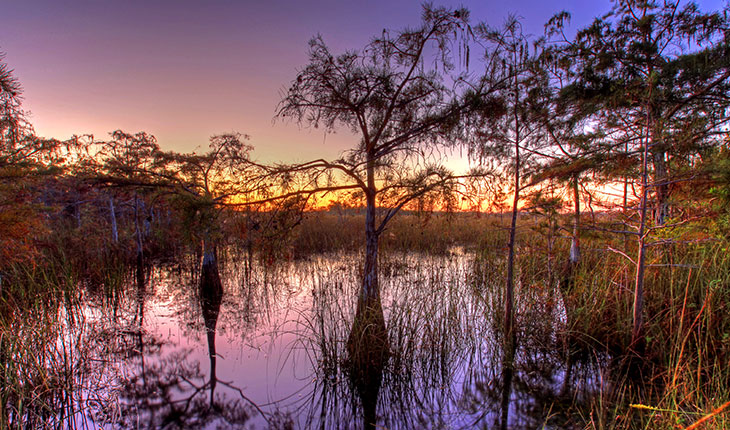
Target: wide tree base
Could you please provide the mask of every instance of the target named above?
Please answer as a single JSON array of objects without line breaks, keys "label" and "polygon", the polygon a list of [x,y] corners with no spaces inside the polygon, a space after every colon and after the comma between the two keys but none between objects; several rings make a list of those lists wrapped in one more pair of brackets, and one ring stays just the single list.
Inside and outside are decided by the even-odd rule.
[{"label": "wide tree base", "polygon": [[383,370],[390,356],[390,350],[387,331],[382,306],[379,300],[375,299],[367,303],[360,302],[347,343],[348,359],[344,364],[353,387],[360,399],[363,411],[364,428],[376,428],[377,414],[377,403],[380,389],[382,384]]}]

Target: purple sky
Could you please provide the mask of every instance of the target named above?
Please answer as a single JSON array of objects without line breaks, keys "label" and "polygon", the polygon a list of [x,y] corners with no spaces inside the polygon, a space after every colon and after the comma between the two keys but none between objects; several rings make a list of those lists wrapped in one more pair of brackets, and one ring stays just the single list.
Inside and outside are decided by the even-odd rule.
[{"label": "purple sky", "polygon": [[[97,138],[106,138],[115,128],[131,132],[146,131],[155,135],[163,148],[189,152],[197,147],[205,149],[211,134],[236,131],[251,135],[256,157],[263,161],[299,161],[321,157],[334,157],[358,141],[345,133],[326,137],[321,130],[310,130],[272,120],[281,92],[306,62],[307,40],[320,32],[334,52],[359,48],[385,28],[397,30],[420,22],[420,1],[350,0],[169,1],[31,0],[6,2],[0,17],[0,48],[24,88],[24,104],[39,135],[64,139],[73,134],[93,133]],[[435,1],[435,5],[464,6],[471,10],[472,24],[482,20],[497,27],[510,12],[522,17],[527,33],[541,35],[544,22],[560,9],[573,13],[572,27],[577,29],[611,8],[608,0],[568,0],[561,2],[530,0]],[[702,10],[720,9],[725,0],[700,1]]]}]

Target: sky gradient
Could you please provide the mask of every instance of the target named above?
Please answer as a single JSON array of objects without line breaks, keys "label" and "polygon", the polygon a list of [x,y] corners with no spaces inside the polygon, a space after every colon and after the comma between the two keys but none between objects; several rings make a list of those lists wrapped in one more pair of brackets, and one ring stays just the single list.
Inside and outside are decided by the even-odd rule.
[{"label": "sky gradient", "polygon": [[[7,1],[0,17],[0,52],[6,52],[5,62],[14,70],[24,89],[24,105],[39,136],[62,138],[89,133],[102,140],[115,128],[130,132],[145,131],[155,135],[163,149],[180,151],[205,150],[210,135],[234,131],[250,134],[256,158],[265,162],[280,161],[291,162],[323,157],[332,158],[358,141],[346,133],[325,136],[322,130],[300,129],[296,124],[272,122],[280,95],[307,61],[307,41],[319,32],[335,53],[360,48],[385,28],[396,30],[419,24],[421,9],[420,2],[326,0],[272,1],[123,1]],[[558,2],[528,0],[442,1],[434,4],[470,9],[472,24],[483,21],[498,27],[510,13],[521,16],[527,33],[541,35],[544,22],[561,9],[573,13],[571,28],[582,27],[611,8],[609,0],[573,0]],[[702,10],[719,10],[726,2],[722,0],[699,1]]]}]

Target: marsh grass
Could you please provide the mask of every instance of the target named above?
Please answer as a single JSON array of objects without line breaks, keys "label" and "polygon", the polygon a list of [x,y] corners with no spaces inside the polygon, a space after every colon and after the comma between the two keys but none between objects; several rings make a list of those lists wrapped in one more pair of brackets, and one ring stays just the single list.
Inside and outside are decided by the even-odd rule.
[{"label": "marsh grass", "polygon": [[[679,267],[654,274],[653,285],[665,287],[654,289],[650,301],[665,304],[657,305],[654,311],[656,317],[652,319],[649,333],[654,344],[653,352],[660,365],[655,377],[660,383],[661,390],[656,393],[652,406],[677,412],[666,412],[651,414],[643,418],[656,428],[674,428],[691,424],[702,415],[709,413],[730,399],[730,320],[728,316],[730,300],[730,260],[727,253],[727,243],[710,242],[698,247],[676,247],[663,258]],[[730,417],[726,414],[719,413],[704,428],[730,428]]]},{"label": "marsh grass", "polygon": [[[487,425],[498,417],[501,397],[501,305],[499,277],[476,269],[484,266],[471,255],[458,252],[445,255],[406,253],[389,251],[381,258],[383,303],[388,332],[390,357],[384,369],[378,398],[379,424],[388,428],[473,428]],[[301,314],[299,337],[302,351],[308,351],[316,373],[314,392],[315,401],[310,404],[307,423],[326,422],[325,428],[334,428],[362,419],[356,407],[364,402],[350,378],[346,343],[354,316],[358,274],[356,264],[348,265],[346,258],[337,258],[333,266],[320,266],[314,288],[312,312]],[[519,304],[521,327],[520,338],[523,345],[517,355],[517,378],[519,385],[513,397],[517,425],[534,426],[547,420],[563,425],[577,421],[579,412],[569,396],[563,396],[561,382],[566,370],[564,356],[561,352],[564,324],[559,322],[563,311],[560,303],[544,304],[548,291],[523,287],[524,293],[531,293]],[[594,394],[588,386],[596,380],[597,364],[574,364],[573,384],[582,388],[581,402]]]},{"label": "marsh grass", "polygon": [[73,398],[78,392],[76,365],[78,335],[70,327],[80,327],[76,312],[78,299],[72,286],[76,283],[67,267],[53,267],[53,271],[41,265],[30,266],[15,266],[7,270],[0,303],[0,371],[2,407],[1,424],[2,428],[55,428],[66,423],[73,423],[80,411],[76,410]]},{"label": "marsh grass", "polygon": [[[548,247],[548,236],[534,219],[523,217],[518,227],[518,261],[517,266],[518,292],[518,325],[523,337],[517,343],[528,344],[533,353],[544,349],[563,350],[566,362],[592,362],[603,368],[593,385],[597,388],[592,395],[575,398],[550,410],[560,415],[566,408],[577,428],[606,429],[627,429],[631,428],[668,429],[684,428],[730,400],[730,308],[730,261],[726,239],[675,240],[649,248],[646,282],[645,310],[647,345],[645,355],[639,356],[630,348],[631,314],[635,268],[622,252],[630,257],[636,253],[634,243],[596,231],[584,231],[582,261],[575,267],[566,264],[569,241],[559,235]],[[502,230],[492,227],[491,235],[483,238],[474,272],[474,287],[504,283],[504,250],[499,247],[504,242]],[[717,413],[703,425],[707,428],[729,428],[730,417],[726,411]],[[540,332],[543,344],[535,344],[523,335]],[[651,405],[657,410],[640,410],[628,407],[631,403]],[[501,292],[497,290],[490,306],[501,306]],[[496,327],[500,322],[498,316],[492,323]]]},{"label": "marsh grass", "polygon": [[[406,212],[392,219],[380,240],[380,249],[385,252],[392,251],[443,254],[450,252],[454,247],[464,247],[471,250],[482,249],[484,245],[492,240],[492,232],[500,222],[506,222],[506,218],[502,219],[499,215],[470,213],[424,213]],[[333,211],[309,212],[296,231],[292,240],[288,245],[296,258],[316,253],[343,251],[358,251],[364,244],[364,214],[354,211],[350,211],[338,213]]]},{"label": "marsh grass", "polygon": [[[630,348],[632,286],[634,267],[624,256],[607,250],[606,244],[619,249],[621,243],[609,243],[607,238],[594,237],[587,241],[590,252],[585,253],[582,262],[573,272],[569,287],[562,291],[568,320],[567,339],[575,348],[575,354],[584,355],[603,351],[613,359],[612,383],[602,385],[600,395],[593,400],[584,416],[586,427],[594,429],[621,429],[632,428],[673,429],[685,427],[730,399],[730,355],[730,322],[728,305],[730,297],[730,260],[727,254],[727,242],[715,240],[650,248],[646,285],[646,353],[639,358]],[[726,428],[730,425],[726,414],[718,413],[705,428]],[[649,405],[647,409],[630,408],[630,404]],[[633,256],[630,246],[625,253]]]},{"label": "marsh grass", "polygon": [[436,427],[438,422],[450,423],[457,414],[456,407],[465,366],[465,356],[479,349],[482,318],[473,317],[484,310],[463,293],[466,266],[463,259],[434,258],[427,264],[419,264],[419,257],[401,253],[392,253],[380,260],[384,275],[381,280],[384,312],[388,328],[389,359],[384,369],[378,399],[359,398],[357,383],[348,364],[350,359],[346,345],[353,322],[357,287],[357,265],[345,263],[350,259],[341,259],[332,267],[320,267],[313,287],[311,311],[301,315],[299,339],[313,364],[316,374],[314,406],[322,409],[310,410],[307,423],[324,422],[326,428],[340,428],[345,423],[364,419],[346,412],[365,402],[377,401],[383,423],[387,428]]},{"label": "marsh grass", "polygon": [[[633,242],[587,230],[582,238],[583,256],[580,265],[566,266],[569,242],[563,234],[550,238],[537,217],[521,216],[518,233],[517,306],[518,339],[513,414],[516,425],[588,429],[682,429],[720,406],[729,399],[730,304],[730,262],[724,240],[698,241],[651,247],[646,282],[647,355],[639,357],[630,349],[631,311],[634,266],[619,250],[629,256],[636,254]],[[423,427],[451,424],[467,428],[498,413],[500,334],[506,235],[498,217],[434,216],[427,222],[411,213],[392,225],[383,236],[381,266],[383,301],[392,353],[383,376],[378,409],[391,411],[382,424],[394,429],[403,423]],[[310,423],[326,420],[333,426],[356,418],[346,412],[361,402],[347,383],[345,343],[353,320],[360,266],[356,253],[330,267],[325,258],[311,271],[314,282],[312,313],[302,319],[302,349],[307,350],[316,371],[317,412],[309,411]],[[315,214],[303,225],[294,242],[305,258],[313,251],[359,250],[361,220],[357,215]],[[728,428],[728,412],[719,412],[705,423],[706,428]],[[397,410],[419,410],[418,420]],[[643,404],[656,409],[633,409],[630,404]],[[464,418],[454,424],[455,414]],[[337,410],[329,419],[325,414]]]},{"label": "marsh grass", "polygon": [[[569,242],[564,236],[550,237],[535,216],[521,216],[518,233],[517,290],[516,301],[518,336],[511,410],[515,426],[579,429],[684,429],[730,400],[730,258],[726,239],[690,241],[650,247],[646,283],[646,352],[640,358],[630,347],[633,264],[615,249],[634,256],[633,242],[585,231],[581,264],[565,265]],[[383,305],[391,354],[383,372],[377,403],[386,428],[471,427],[493,422],[499,411],[502,310],[506,233],[497,216],[407,214],[395,219],[383,236],[380,264]],[[130,287],[134,272],[125,250],[101,248],[73,251],[82,242],[75,239],[35,265],[11,266],[3,274],[0,326],[2,425],[6,428],[47,428],[82,424],[92,412],[98,422],[117,422],[114,399],[92,394],[94,388],[117,384],[104,365],[83,358],[106,356],[119,338],[119,329],[100,330],[80,312],[81,303],[93,303],[98,313],[138,299]],[[233,248],[220,248],[221,275],[234,280],[229,289],[229,314],[221,314],[221,323],[251,333],[283,311],[289,319],[277,329],[296,336],[292,348],[307,357],[315,372],[310,399],[280,416],[273,412],[269,418],[285,427],[299,413],[305,425],[334,428],[363,419],[357,408],[363,402],[347,368],[347,340],[353,323],[361,270],[361,216],[323,212],[311,214],[289,246],[297,260],[251,263]],[[194,300],[198,261],[193,251],[182,254],[163,271],[177,273],[177,285],[165,294],[182,298],[181,318],[195,320],[197,314],[187,309]],[[726,408],[709,417],[702,428],[730,428],[730,416]],[[287,298],[297,289],[305,290],[308,307],[281,311],[292,304]]]},{"label": "marsh grass", "polygon": [[[84,308],[89,295],[99,292],[105,298],[118,297],[132,272],[113,264],[99,269],[98,274],[104,273],[104,284],[99,288],[96,283],[84,283],[77,264],[66,257],[64,252],[57,250],[31,265],[16,265],[5,269],[0,297],[0,416],[0,428],[15,429],[37,429],[82,428],[89,425],[89,417],[114,406],[115,402],[106,398],[112,382],[105,361],[100,359],[110,347],[109,331],[88,320]],[[110,302],[104,299],[106,307]]]}]

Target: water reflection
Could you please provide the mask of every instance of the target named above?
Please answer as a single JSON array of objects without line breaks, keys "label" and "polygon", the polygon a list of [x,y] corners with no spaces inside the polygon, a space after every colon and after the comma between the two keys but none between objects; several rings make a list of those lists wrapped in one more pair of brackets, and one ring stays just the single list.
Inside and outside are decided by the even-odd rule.
[{"label": "water reflection", "polygon": [[502,430],[508,429],[510,404],[511,402],[512,385],[514,374],[514,365],[515,347],[517,346],[510,342],[510,348],[503,351],[502,366],[502,382],[499,427]]},{"label": "water reflection", "polygon": [[214,397],[217,380],[216,373],[216,349],[215,344],[217,323],[223,296],[223,290],[217,268],[212,269],[204,265],[202,274],[200,280],[199,292],[201,309],[205,327],[208,346],[208,352],[210,363],[209,371],[210,375],[208,386],[210,391],[210,407],[214,408]]},{"label": "water reflection", "polygon": [[122,334],[136,339],[134,348],[125,352],[123,386],[118,390],[120,407],[116,426],[122,428],[245,428],[252,417],[259,415],[259,410],[234,383],[220,381],[227,391],[221,394],[215,392],[219,382],[217,375],[216,328],[223,298],[223,288],[217,273],[203,270],[199,278],[198,293],[198,310],[202,316],[207,346],[209,369],[207,378],[201,367],[194,348],[182,348],[162,338],[161,333],[149,330],[150,325],[145,323],[145,301],[149,299],[144,282],[138,284],[136,313],[133,320],[138,323],[137,330],[125,330]]},{"label": "water reflection", "polygon": [[219,278],[188,267],[173,266],[157,267],[121,301],[116,332],[120,346],[116,354],[103,358],[111,364],[104,370],[118,379],[116,411],[109,407],[104,417],[97,413],[97,423],[105,420],[123,428],[390,428],[531,428],[554,423],[560,428],[570,428],[571,417],[565,400],[588,399],[597,390],[601,367],[566,351],[564,311],[540,289],[524,286],[517,297],[517,348],[508,355],[502,348],[499,280],[474,270],[474,259],[467,255],[428,256],[422,255],[395,255],[382,259],[382,301],[357,313],[358,272],[357,255],[318,256],[271,266],[254,266],[223,259]]},{"label": "water reflection", "polygon": [[[466,291],[464,280],[468,267],[467,260],[457,259],[422,262],[413,258],[399,259],[384,264],[386,275],[382,281],[385,305],[384,314],[388,323],[387,332],[376,323],[369,324],[370,331],[358,331],[361,315],[352,316],[354,286],[343,285],[341,271],[321,277],[313,292],[312,320],[300,337],[309,340],[307,347],[316,357],[317,386],[313,397],[320,402],[321,411],[332,411],[318,416],[320,428],[342,428],[345,422],[348,428],[471,428],[485,417],[478,408],[469,409],[462,401],[462,393],[468,386],[468,370],[483,358],[488,349],[480,339],[492,330],[484,316],[488,309]],[[357,339],[360,349],[353,348]]]},{"label": "water reflection", "polygon": [[389,347],[388,333],[385,325],[384,314],[381,303],[378,301],[358,309],[352,327],[347,343],[348,354],[346,366],[350,382],[358,396],[362,410],[364,429],[376,429],[377,419],[376,409],[383,377],[383,371],[388,360],[390,352]]}]

